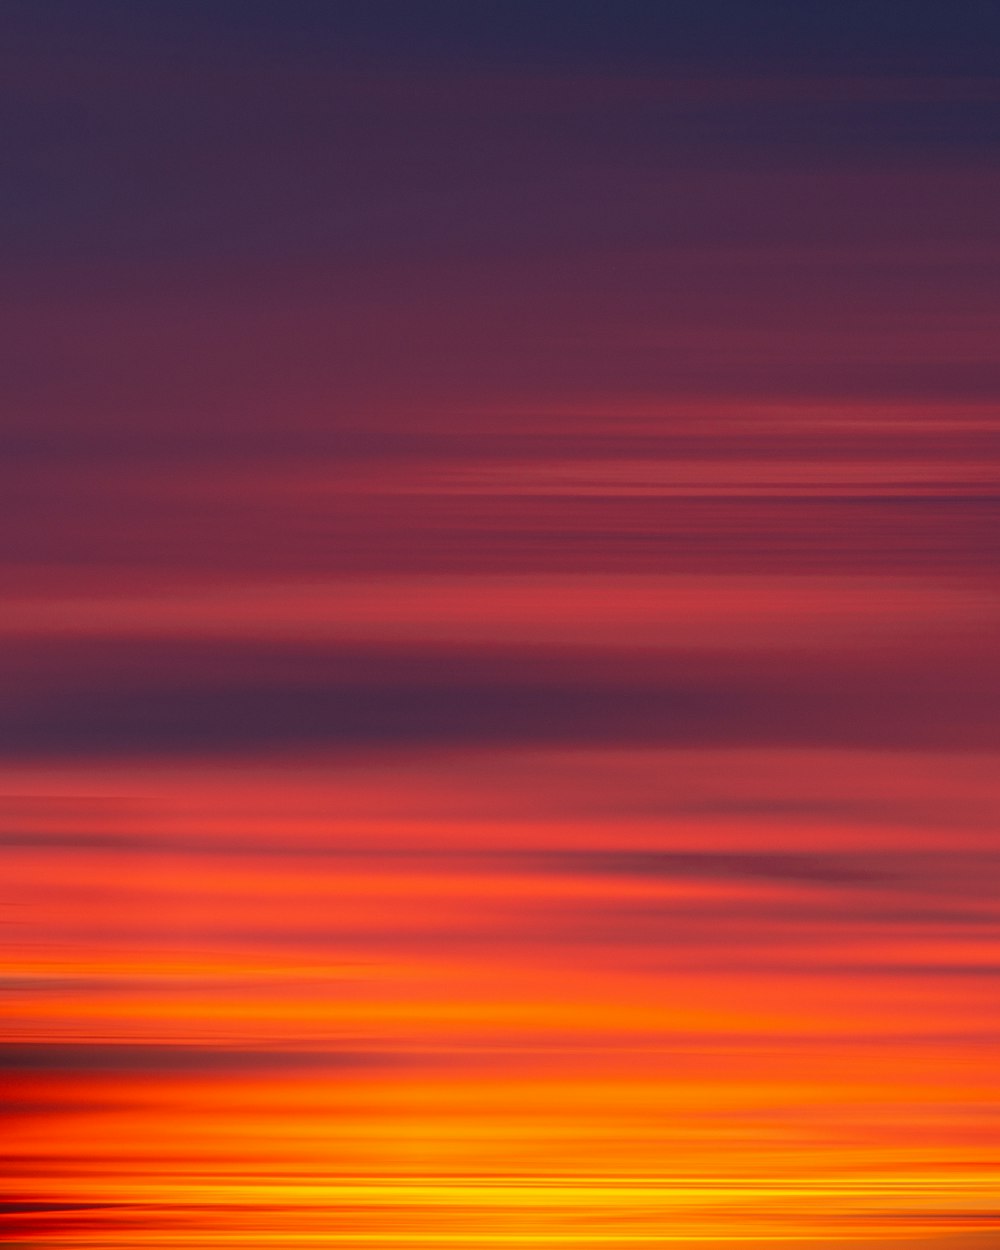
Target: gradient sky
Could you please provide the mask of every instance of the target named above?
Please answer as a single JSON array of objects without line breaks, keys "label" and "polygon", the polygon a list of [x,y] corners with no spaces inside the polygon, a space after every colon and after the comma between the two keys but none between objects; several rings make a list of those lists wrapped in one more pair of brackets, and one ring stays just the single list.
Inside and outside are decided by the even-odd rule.
[{"label": "gradient sky", "polygon": [[7,0],[0,18],[1,314],[0,929],[0,1241],[45,1248],[512,1246],[988,1250],[997,1245],[1000,916],[999,414],[1000,268],[1000,14],[991,2],[512,1]]}]

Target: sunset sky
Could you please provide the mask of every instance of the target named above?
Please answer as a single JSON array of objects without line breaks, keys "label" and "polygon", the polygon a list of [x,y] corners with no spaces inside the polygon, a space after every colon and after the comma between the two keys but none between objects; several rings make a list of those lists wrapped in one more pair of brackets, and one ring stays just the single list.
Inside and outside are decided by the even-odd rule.
[{"label": "sunset sky", "polygon": [[731,1250],[994,1250],[1000,1243],[1000,411],[1000,9],[983,0],[5,0],[0,18],[1,268],[0,610],[0,1244],[36,1250],[532,1248]]}]

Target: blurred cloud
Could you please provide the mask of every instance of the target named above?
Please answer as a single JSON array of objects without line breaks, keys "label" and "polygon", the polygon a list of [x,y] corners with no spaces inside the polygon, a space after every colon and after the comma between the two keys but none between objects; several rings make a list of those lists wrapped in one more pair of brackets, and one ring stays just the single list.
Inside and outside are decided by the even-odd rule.
[{"label": "blurred cloud", "polygon": [[364,648],[165,641],[140,643],[84,639],[38,644],[7,643],[8,701],[0,719],[0,748],[9,757],[219,753],[328,747],[368,750],[386,747],[520,743],[755,744],[960,748],[990,748],[996,746],[996,678],[992,657],[967,650],[961,657],[924,648],[888,656],[882,649],[853,653],[846,662],[828,654],[568,648]]},{"label": "blurred cloud", "polygon": [[342,1050],[304,1051],[156,1042],[0,1042],[0,1070],[10,1075],[19,1073],[98,1077],[120,1075],[167,1076],[206,1073],[218,1075],[315,1069],[342,1071],[384,1066],[396,1062],[392,1057],[374,1052]]}]

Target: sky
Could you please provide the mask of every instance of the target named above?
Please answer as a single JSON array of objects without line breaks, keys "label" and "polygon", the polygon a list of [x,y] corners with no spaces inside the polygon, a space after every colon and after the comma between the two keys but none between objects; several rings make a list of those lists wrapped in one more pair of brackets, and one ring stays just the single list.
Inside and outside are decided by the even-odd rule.
[{"label": "sky", "polygon": [[1000,724],[998,132],[1000,17],[993,3],[512,0],[7,1],[0,16],[0,323],[0,572],[0,1019],[0,1241],[31,1250],[441,1246],[712,1250],[989,1250],[997,1241]]}]

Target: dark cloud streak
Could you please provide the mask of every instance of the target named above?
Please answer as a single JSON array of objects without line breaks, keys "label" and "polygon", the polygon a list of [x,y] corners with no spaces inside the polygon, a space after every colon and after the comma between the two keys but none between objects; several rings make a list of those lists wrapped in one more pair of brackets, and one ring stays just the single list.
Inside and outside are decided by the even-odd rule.
[{"label": "dark cloud streak", "polygon": [[264,750],[418,748],[445,745],[551,743],[662,744],[988,748],[997,745],[997,666],[987,655],[945,656],[937,648],[896,655],[859,651],[838,658],[822,653],[653,651],[570,648],[323,648],[214,643],[83,642],[7,648],[8,698],[0,718],[0,750],[8,757],[255,752]]}]

